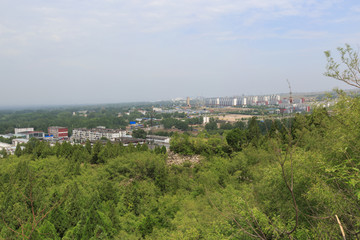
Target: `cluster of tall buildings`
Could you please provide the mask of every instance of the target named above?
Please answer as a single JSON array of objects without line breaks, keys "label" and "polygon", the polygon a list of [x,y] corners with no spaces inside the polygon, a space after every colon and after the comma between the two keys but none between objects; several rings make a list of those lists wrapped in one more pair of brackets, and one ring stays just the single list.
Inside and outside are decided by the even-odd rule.
[{"label": "cluster of tall buildings", "polygon": [[246,106],[267,105],[278,105],[282,102],[281,101],[280,95],[265,95],[261,96],[252,96],[230,97],[224,97],[206,98],[205,101],[205,105],[208,106]]}]

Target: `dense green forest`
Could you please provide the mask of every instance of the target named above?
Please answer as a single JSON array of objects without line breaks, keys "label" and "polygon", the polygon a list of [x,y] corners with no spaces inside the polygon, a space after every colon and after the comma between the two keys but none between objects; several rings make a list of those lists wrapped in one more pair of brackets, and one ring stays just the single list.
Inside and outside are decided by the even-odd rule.
[{"label": "dense green forest", "polygon": [[141,113],[135,112],[129,116],[117,117],[118,109],[107,109],[96,108],[89,113],[87,117],[77,115],[73,116],[74,109],[54,109],[50,110],[46,109],[38,110],[25,110],[12,112],[6,111],[0,112],[0,133],[14,133],[14,128],[25,127],[33,127],[35,130],[47,132],[47,128],[50,126],[64,126],[69,128],[70,134],[73,128],[93,128],[99,126],[105,126],[109,128],[125,128],[129,123],[129,121],[133,121],[136,117],[142,117]]},{"label": "dense green forest", "polygon": [[[147,126],[163,124],[165,129],[170,129],[173,127],[183,131],[191,130],[191,126],[188,125],[202,124],[203,120],[201,116],[195,116],[191,118],[188,118],[187,114],[175,112],[173,113],[157,113],[153,112],[152,107],[145,105],[139,105],[129,108],[129,106],[123,107],[120,106],[116,107],[103,105],[98,107],[68,108],[32,110],[8,111],[0,111],[0,133],[14,133],[14,128],[27,127],[33,127],[35,130],[47,132],[49,126],[63,126],[69,129],[70,136],[73,128],[94,128],[98,126],[103,126],[114,129],[124,129],[128,126],[130,121],[134,121],[138,118],[147,120],[140,122]],[[85,109],[89,109],[86,117],[78,113],[79,109]],[[139,112],[138,109],[144,109],[147,111],[145,115]],[[8,140],[0,138],[0,141],[5,142],[12,142]],[[155,131],[151,134],[157,134]]]},{"label": "dense green forest", "polygon": [[171,141],[171,151],[188,156],[201,155],[201,163],[186,162],[180,165],[167,165],[167,153],[162,149],[149,150],[146,145],[130,146],[125,147],[120,144],[102,143],[98,142],[92,146],[88,141],[85,146],[66,143],[50,147],[47,143],[31,140],[22,151],[18,146],[15,155],[0,159],[0,200],[1,224],[0,238],[5,239],[338,239],[342,238],[342,228],[347,239],[359,239],[360,229],[360,121],[360,97],[341,94],[337,103],[332,109],[315,109],[311,115],[297,115],[282,121],[259,122],[254,117],[247,125],[224,131],[223,135],[209,134],[206,130],[195,137],[185,134],[174,134]]}]

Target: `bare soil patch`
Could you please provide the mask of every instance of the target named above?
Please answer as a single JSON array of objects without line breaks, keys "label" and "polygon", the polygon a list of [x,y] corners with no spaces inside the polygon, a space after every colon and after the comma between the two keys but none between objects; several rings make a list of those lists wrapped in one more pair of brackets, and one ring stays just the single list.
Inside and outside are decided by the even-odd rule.
[{"label": "bare soil patch", "polygon": [[169,152],[168,155],[167,161],[166,161],[168,165],[181,165],[187,162],[189,162],[191,165],[191,167],[194,167],[194,165],[200,163],[201,159],[201,155],[185,156],[178,154],[176,154],[172,152]]},{"label": "bare soil patch", "polygon": [[218,119],[221,120],[231,122],[235,122],[245,119],[251,118],[254,116],[252,115],[235,114],[227,114],[224,116],[219,116]]}]

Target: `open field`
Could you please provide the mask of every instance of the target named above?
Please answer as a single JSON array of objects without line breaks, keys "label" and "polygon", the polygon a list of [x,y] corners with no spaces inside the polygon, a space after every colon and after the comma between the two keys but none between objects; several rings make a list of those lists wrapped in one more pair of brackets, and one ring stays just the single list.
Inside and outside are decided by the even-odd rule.
[{"label": "open field", "polygon": [[221,120],[231,122],[236,122],[240,120],[251,118],[254,116],[252,115],[235,114],[227,114],[223,116],[219,116],[218,119]]},{"label": "open field", "polygon": [[249,110],[251,110],[251,108],[246,108],[230,107],[224,107],[222,108],[209,108],[207,109],[211,112],[215,112],[213,113],[218,112],[241,112]]}]

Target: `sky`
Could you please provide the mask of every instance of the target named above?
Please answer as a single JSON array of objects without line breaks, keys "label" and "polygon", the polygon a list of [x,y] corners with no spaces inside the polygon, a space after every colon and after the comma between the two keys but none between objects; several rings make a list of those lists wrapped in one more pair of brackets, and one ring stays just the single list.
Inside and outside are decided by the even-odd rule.
[{"label": "sky", "polygon": [[349,89],[344,83],[324,76],[326,61],[324,51],[329,50],[336,56],[336,48],[347,43],[358,50],[360,42],[360,1],[356,0],[84,0],[0,0],[0,106],[90,104],[164,100],[181,97],[204,97],[271,94],[288,92],[287,78],[294,92],[330,91],[334,88]]}]

